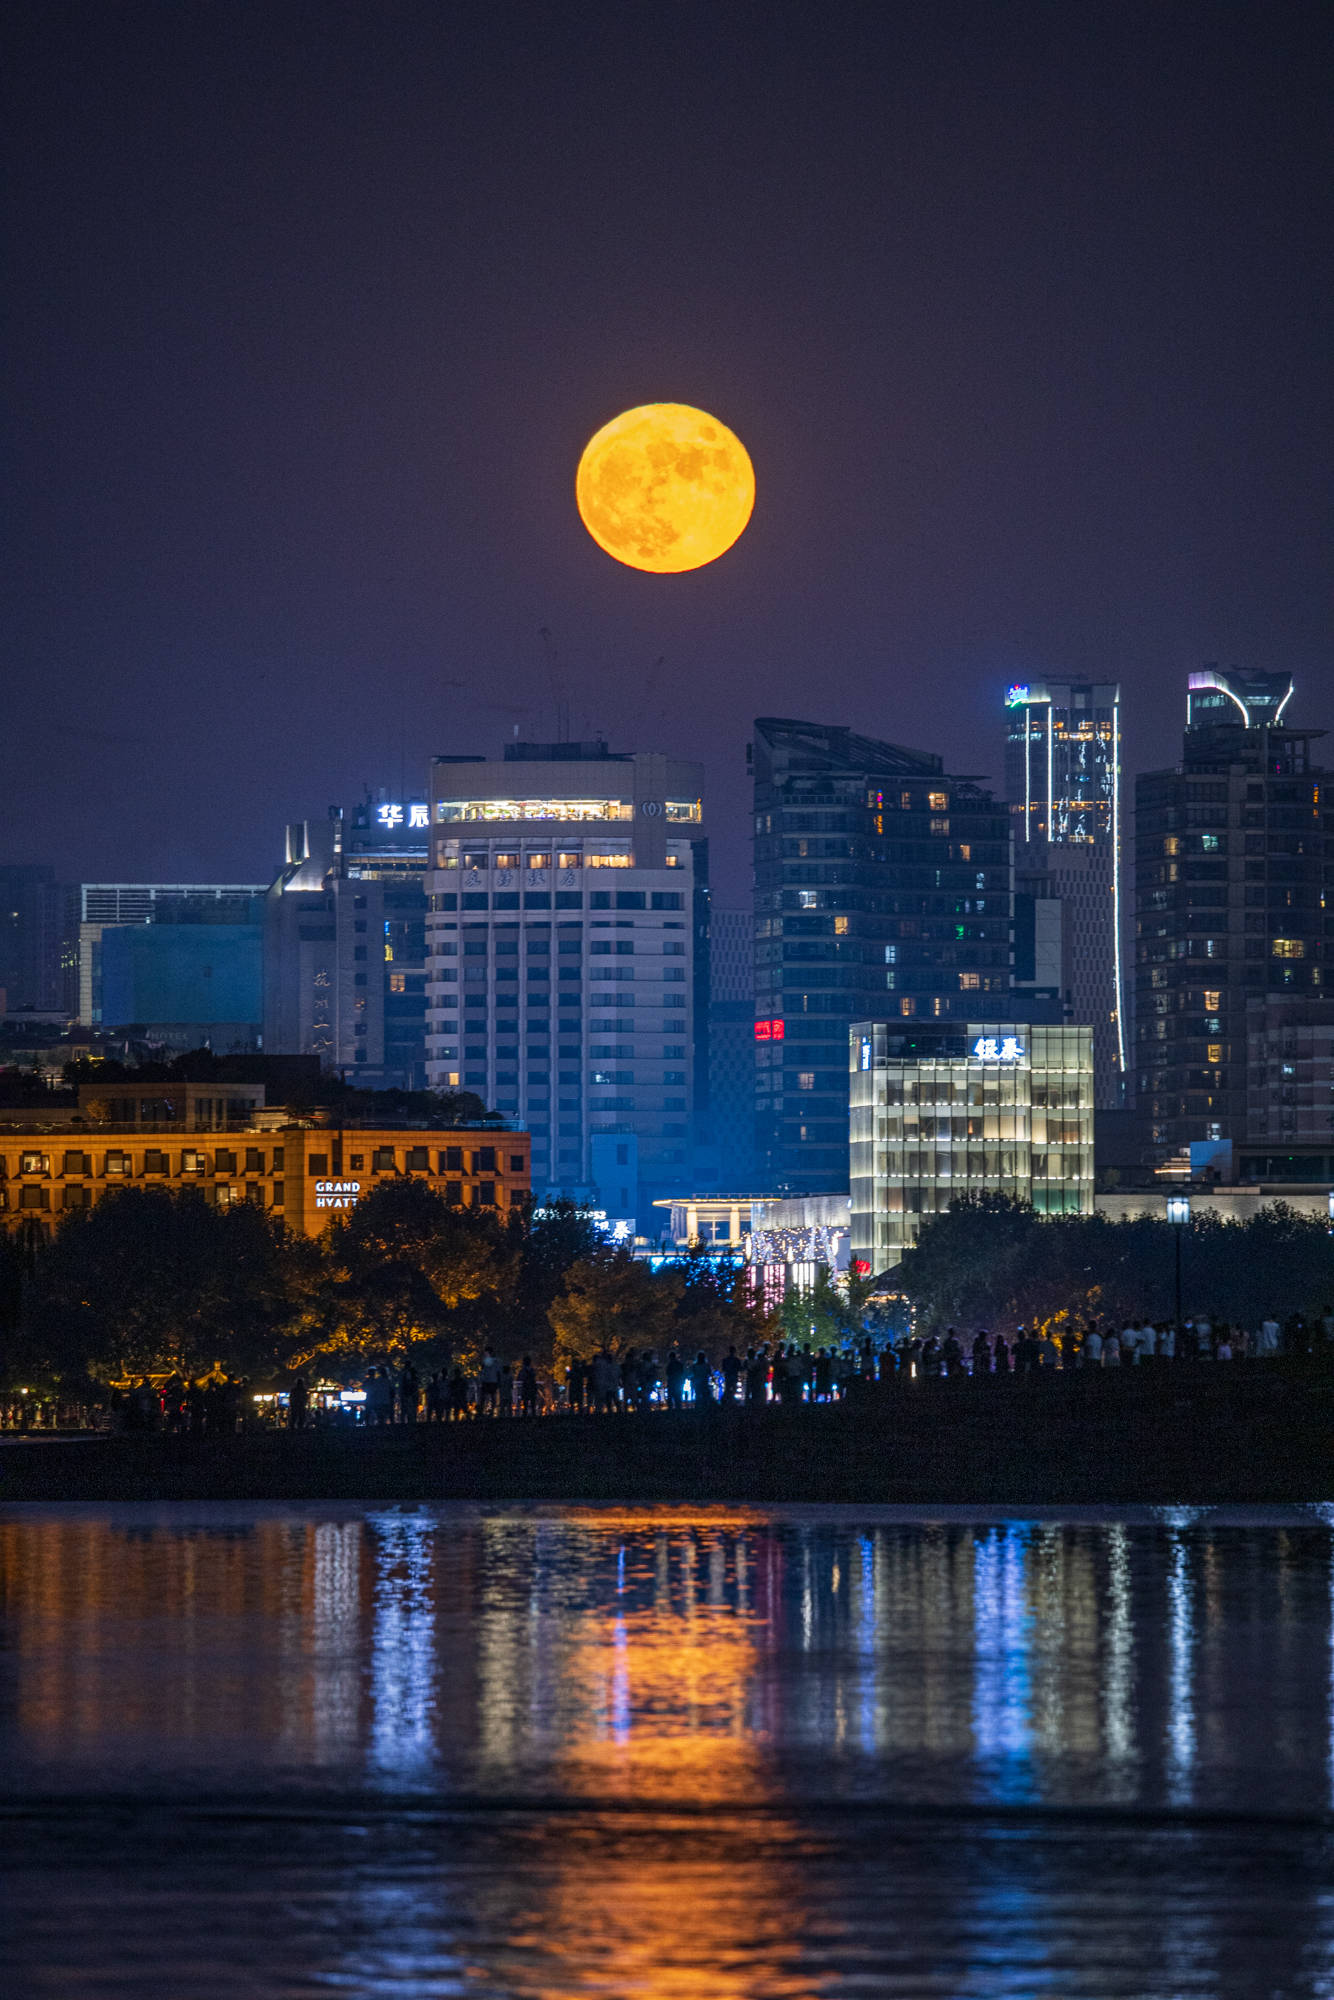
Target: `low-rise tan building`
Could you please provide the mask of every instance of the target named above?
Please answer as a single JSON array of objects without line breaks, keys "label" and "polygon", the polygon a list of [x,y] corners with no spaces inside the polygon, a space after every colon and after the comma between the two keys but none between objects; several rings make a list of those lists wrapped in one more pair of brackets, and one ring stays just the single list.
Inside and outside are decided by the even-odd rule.
[{"label": "low-rise tan building", "polygon": [[452,1204],[507,1209],[525,1202],[531,1189],[529,1133],[499,1121],[442,1128],[323,1124],[264,1108],[262,1086],[117,1085],[80,1089],[80,1105],[39,1118],[13,1111],[0,1120],[0,1224],[52,1228],[63,1213],[89,1207],[114,1186],[196,1186],[218,1207],[248,1201],[276,1212],[293,1231],[313,1236],[384,1180],[424,1178]]}]

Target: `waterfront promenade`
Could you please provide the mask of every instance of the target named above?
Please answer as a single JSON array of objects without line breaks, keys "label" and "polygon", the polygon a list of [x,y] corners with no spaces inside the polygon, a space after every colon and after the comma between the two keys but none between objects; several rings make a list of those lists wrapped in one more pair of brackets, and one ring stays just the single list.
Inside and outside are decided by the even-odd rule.
[{"label": "waterfront promenade", "polygon": [[260,1431],[229,1436],[151,1435],[13,1438],[0,1446],[0,1500],[87,1501],[201,1499],[528,1500],[1049,1504],[1334,1501],[1334,1373],[1325,1364],[1273,1362],[1231,1368],[1205,1364],[1107,1375],[1079,1371],[996,1383],[944,1378],[906,1388],[861,1383],[839,1404],[665,1410],[650,1417],[573,1414],[348,1430]]}]

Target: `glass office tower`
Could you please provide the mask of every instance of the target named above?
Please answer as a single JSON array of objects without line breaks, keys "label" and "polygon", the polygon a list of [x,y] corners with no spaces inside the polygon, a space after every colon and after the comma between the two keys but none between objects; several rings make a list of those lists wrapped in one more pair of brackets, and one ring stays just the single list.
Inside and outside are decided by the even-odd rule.
[{"label": "glass office tower", "polygon": [[1048,1215],[1093,1213],[1094,1188],[1094,1074],[1091,1030],[1085,1026],[1032,1025],[976,1020],[950,1027],[905,1028],[899,1021],[855,1023],[850,1031],[851,1255],[866,1272],[878,1274],[898,1263],[928,1217],[945,1212],[960,1195],[985,1191],[1007,1194]]},{"label": "glass office tower", "polygon": [[1006,791],[1015,832],[1016,920],[1016,977],[1025,977],[1021,959],[1028,896],[1038,905],[1055,900],[1061,905],[1061,987],[1069,1018],[1092,1026],[1098,1107],[1113,1109],[1123,1104],[1128,1042],[1125,1024],[1121,900],[1120,720],[1119,685],[1046,681],[1012,685],[1007,692]]},{"label": "glass office tower", "polygon": [[754,730],[756,1175],[771,1193],[846,1193],[848,1186],[847,1029],[853,1020],[893,1013],[902,1022],[964,1019],[982,1009],[993,1019],[1010,1014],[1011,896],[1007,808],[969,778],[948,776],[939,757],[861,736],[847,728],[761,717]]},{"label": "glass office tower", "polygon": [[1136,789],[1136,1068],[1140,1108],[1147,1112],[1155,1160],[1189,1160],[1192,1147],[1234,1146],[1248,1137],[1248,1097],[1258,1136],[1269,1134],[1269,1121],[1257,1118],[1256,1092],[1277,1087],[1280,1133],[1296,1140],[1295,1101],[1283,1102],[1290,1078],[1266,1079],[1248,1093],[1248,1033],[1275,1029],[1287,1003],[1307,1013],[1327,1003],[1334,950],[1334,813],[1328,809],[1329,773],[1311,760],[1311,746],[1324,732],[1291,727],[1284,717],[1294,686],[1290,675],[1207,669],[1190,674],[1181,761],[1175,768],[1140,774]]}]

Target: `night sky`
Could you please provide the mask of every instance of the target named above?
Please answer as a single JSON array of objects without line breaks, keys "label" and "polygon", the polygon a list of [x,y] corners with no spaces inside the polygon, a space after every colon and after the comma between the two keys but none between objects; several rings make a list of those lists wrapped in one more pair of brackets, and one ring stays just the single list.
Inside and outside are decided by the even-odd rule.
[{"label": "night sky", "polygon": [[[9,4],[3,28],[8,562],[0,859],[54,861],[69,879],[268,879],[286,822],[379,785],[420,793],[428,755],[554,733],[553,685],[538,628],[551,628],[575,733],[707,756],[720,899],[748,894],[746,738],[758,712],[834,721],[944,754],[950,768],[999,776],[1003,684],[1044,673],[1122,679],[1130,770],[1175,759],[1188,669],[1209,660],[1296,673],[1292,721],[1334,724],[1330,631],[1332,10],[1320,5],[894,5],[282,4]],[[652,399],[697,403],[733,426],[756,464],[754,520],[732,552],[704,571],[660,578],[619,567],[595,547],[574,512],[573,471],[586,438],[619,409]]]}]

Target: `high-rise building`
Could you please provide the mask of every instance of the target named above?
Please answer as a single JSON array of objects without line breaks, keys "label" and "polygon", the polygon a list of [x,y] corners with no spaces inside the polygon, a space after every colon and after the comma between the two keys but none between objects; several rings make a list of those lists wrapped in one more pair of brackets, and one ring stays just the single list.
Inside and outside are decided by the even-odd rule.
[{"label": "high-rise building", "polygon": [[700,1187],[711,1185],[728,1192],[750,1188],[754,1177],[754,920],[751,910],[721,910],[713,908],[710,921],[709,1082],[706,1126],[694,1177]]},{"label": "high-rise building", "polygon": [[901,1021],[1011,1018],[1011,911],[1008,813],[975,779],[946,775],[941,758],[861,736],[849,728],[761,717],[754,732],[756,1176],[771,1192],[840,1193],[849,1188],[847,1033],[852,1020],[883,1018],[888,1009]]},{"label": "high-rise building", "polygon": [[46,864],[0,865],[0,1011],[72,1012],[76,999],[73,891],[56,881],[53,868]]},{"label": "high-rise building", "polygon": [[426,900],[424,878],[428,855],[428,806],[424,799],[398,801],[379,794],[348,812],[333,806],[325,820],[303,821],[287,827],[286,863],[268,892],[265,919],[264,1045],[267,1052],[318,1055],[323,1065],[365,1088],[421,1089],[426,1085]]},{"label": "high-rise building", "polygon": [[1182,759],[1175,768],[1142,774],[1136,787],[1136,1078],[1140,1104],[1148,1117],[1154,1154],[1160,1162],[1247,1137],[1247,1041],[1252,1003],[1265,1002],[1265,1044],[1273,1045],[1276,1001],[1310,1002],[1324,994],[1334,935],[1334,813],[1326,806],[1327,773],[1311,763],[1310,745],[1322,732],[1291,728],[1283,718],[1294,687],[1290,676],[1208,668],[1190,675]]},{"label": "high-rise building", "polygon": [[1042,986],[1041,946],[1059,932],[1060,984],[1067,1018],[1093,1028],[1096,1097],[1099,1108],[1117,1108],[1124,1103],[1127,1056],[1122,955],[1120,786],[1120,689],[1116,683],[1041,682],[1012,685],[1007,692],[1006,788],[1015,836],[1016,984],[1029,985],[1026,942],[1030,925],[1034,927],[1037,962],[1031,981]]},{"label": "high-rise building", "polygon": [[695,1108],[708,1094],[708,892],[700,765],[652,753],[616,754],[599,742],[507,745],[501,760],[446,756],[432,764],[427,1069],[433,1086],[475,1090],[496,1110],[525,1119],[532,1133],[534,1193],[590,1199],[613,1219],[651,1223],[653,1199],[680,1191],[689,1178]]}]

